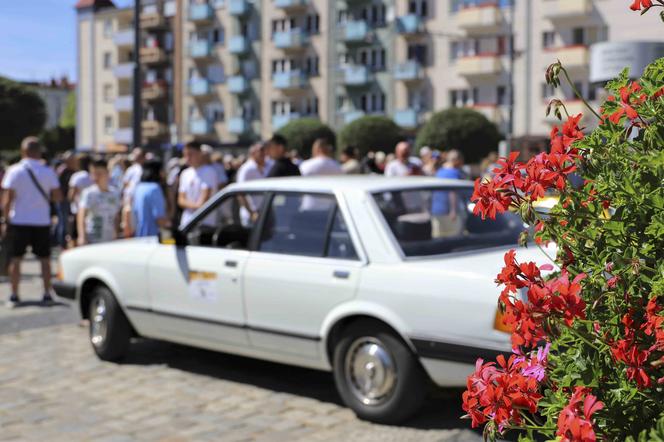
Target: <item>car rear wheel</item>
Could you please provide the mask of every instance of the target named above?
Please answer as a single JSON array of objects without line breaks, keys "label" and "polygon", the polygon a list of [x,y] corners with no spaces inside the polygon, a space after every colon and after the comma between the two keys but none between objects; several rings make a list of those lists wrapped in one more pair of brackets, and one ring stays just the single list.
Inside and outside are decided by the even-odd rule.
[{"label": "car rear wheel", "polygon": [[102,286],[94,287],[91,297],[89,314],[90,332],[90,341],[95,352],[100,359],[108,361],[117,361],[123,358],[126,354],[129,348],[131,333],[131,327],[128,321],[110,290]]},{"label": "car rear wheel", "polygon": [[426,376],[414,355],[401,339],[386,327],[367,323],[355,323],[348,327],[335,347],[333,360],[335,384],[343,400],[360,418],[381,423],[398,423],[413,415],[421,406],[426,395],[427,384]]}]

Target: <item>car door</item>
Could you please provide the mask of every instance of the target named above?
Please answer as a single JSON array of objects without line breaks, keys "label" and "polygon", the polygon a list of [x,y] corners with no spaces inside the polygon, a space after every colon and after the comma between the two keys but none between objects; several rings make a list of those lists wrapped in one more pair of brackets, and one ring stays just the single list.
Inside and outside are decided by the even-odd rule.
[{"label": "car door", "polygon": [[256,250],[251,253],[245,271],[245,297],[248,319],[249,336],[252,346],[283,353],[292,353],[302,357],[316,359],[320,357],[320,331],[324,318],[335,306],[355,296],[363,262],[358,256],[359,249],[354,244],[345,219],[333,194],[274,193],[263,216],[261,231],[257,235]]},{"label": "car door", "polygon": [[[242,295],[243,287],[242,273],[247,261],[249,240],[259,205],[263,198],[261,194],[232,193],[221,197],[217,202],[211,205],[183,229],[188,243],[183,246],[162,244],[150,258],[148,279],[151,297],[151,312],[158,320],[154,323],[160,326],[159,332],[192,344],[213,345],[220,343],[236,345],[247,345],[246,317]],[[216,220],[214,227],[209,227],[202,221],[214,216]]]}]

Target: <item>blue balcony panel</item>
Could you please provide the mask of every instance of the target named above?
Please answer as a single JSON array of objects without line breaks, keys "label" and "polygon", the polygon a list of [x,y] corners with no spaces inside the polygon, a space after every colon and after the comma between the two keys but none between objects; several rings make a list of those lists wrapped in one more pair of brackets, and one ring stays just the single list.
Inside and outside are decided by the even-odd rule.
[{"label": "blue balcony panel", "polygon": [[351,43],[362,42],[367,40],[369,33],[369,29],[368,24],[364,21],[349,21],[345,23],[343,37],[346,42]]},{"label": "blue balcony panel", "polygon": [[201,40],[195,41],[190,42],[189,49],[190,56],[193,58],[204,58],[209,57],[212,53],[212,46],[210,42],[205,40]]},{"label": "blue balcony panel", "polygon": [[227,120],[227,128],[229,132],[233,134],[240,135],[248,132],[250,127],[249,122],[245,118],[241,117],[232,117]]},{"label": "blue balcony panel", "polygon": [[247,53],[249,49],[249,44],[248,40],[245,36],[239,35],[231,37],[228,43],[228,49],[232,54],[239,55],[243,55]]},{"label": "blue balcony panel", "polygon": [[409,34],[415,34],[421,32],[423,29],[423,20],[419,15],[415,14],[410,14],[398,17],[396,22],[397,26],[397,31],[402,34],[408,35]]},{"label": "blue balcony panel", "polygon": [[300,118],[300,115],[297,113],[292,113],[288,114],[278,115],[273,115],[272,120],[272,129],[276,131],[292,121]]},{"label": "blue balcony panel", "polygon": [[419,113],[416,109],[412,108],[406,108],[408,109],[397,110],[394,116],[394,120],[396,124],[404,128],[415,128],[419,126]]},{"label": "blue balcony panel", "polygon": [[244,16],[248,14],[250,10],[250,5],[248,0],[229,0],[228,9],[230,15],[238,17],[239,16]]},{"label": "blue balcony panel", "polygon": [[193,135],[205,135],[211,133],[213,128],[213,124],[207,120],[202,118],[197,119],[190,120],[190,133]]},{"label": "blue balcony panel", "polygon": [[369,70],[366,66],[360,65],[355,65],[353,66],[346,66],[344,69],[344,83],[349,86],[361,86],[365,85],[369,83]]},{"label": "blue balcony panel", "polygon": [[211,5],[207,4],[191,4],[189,10],[189,17],[191,21],[210,21],[214,16],[214,10]]},{"label": "blue balcony panel", "polygon": [[353,111],[348,111],[343,113],[343,120],[345,124],[348,124],[366,115],[364,111],[360,110],[351,110]]},{"label": "blue balcony panel", "polygon": [[189,84],[190,94],[193,96],[205,96],[210,94],[212,90],[210,82],[206,79],[202,78],[192,79]]},{"label": "blue balcony panel", "polygon": [[239,94],[245,93],[249,87],[249,82],[245,77],[240,75],[235,75],[237,76],[232,76],[228,78],[227,86],[230,93]]},{"label": "blue balcony panel", "polygon": [[414,60],[409,60],[409,61],[402,63],[397,64],[395,68],[394,77],[396,80],[409,81],[422,79],[423,71],[421,64],[418,61]]}]

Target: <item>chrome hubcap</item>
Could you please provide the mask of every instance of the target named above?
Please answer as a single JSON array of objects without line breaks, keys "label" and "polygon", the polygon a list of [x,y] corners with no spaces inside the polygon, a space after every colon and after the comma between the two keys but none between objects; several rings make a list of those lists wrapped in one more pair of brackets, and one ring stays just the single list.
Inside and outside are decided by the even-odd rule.
[{"label": "chrome hubcap", "polygon": [[91,341],[94,346],[99,347],[105,342],[107,334],[107,312],[105,302],[103,298],[98,297],[95,300],[91,310],[90,319],[90,329]]},{"label": "chrome hubcap", "polygon": [[379,405],[387,401],[391,395],[396,384],[397,375],[393,357],[381,341],[373,337],[363,337],[355,340],[351,345],[345,359],[345,374],[347,382],[356,398],[366,405]]}]

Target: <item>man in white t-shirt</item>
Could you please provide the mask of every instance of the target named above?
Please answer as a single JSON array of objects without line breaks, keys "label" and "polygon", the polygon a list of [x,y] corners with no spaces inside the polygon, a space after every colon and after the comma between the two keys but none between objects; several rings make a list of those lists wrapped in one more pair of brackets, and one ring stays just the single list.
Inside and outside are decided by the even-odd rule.
[{"label": "man in white t-shirt", "polygon": [[86,188],[92,185],[93,183],[89,173],[89,168],[91,161],[90,156],[84,154],[77,157],[78,170],[71,175],[69,182],[69,186],[68,199],[71,203],[71,213],[75,215],[78,211],[78,207],[81,193]]},{"label": "man in white t-shirt", "polygon": [[132,151],[130,158],[133,163],[125,172],[122,179],[123,186],[122,190],[123,198],[127,201],[130,197],[135,187],[141,180],[143,172],[142,166],[146,159],[146,152],[140,147],[135,147]]},{"label": "man in white t-shirt", "polygon": [[91,163],[90,172],[94,184],[82,192],[77,218],[78,228],[78,245],[92,244],[111,241],[116,239],[119,225],[119,217],[122,206],[121,198],[118,191],[110,186],[110,174],[105,160],[96,160]]},{"label": "man in white t-shirt", "polygon": [[238,170],[236,177],[236,182],[240,183],[243,182],[266,178],[269,172],[269,165],[266,160],[266,148],[265,143],[256,143],[250,147],[248,152],[249,158]]},{"label": "man in white t-shirt", "polygon": [[391,161],[386,165],[384,175],[390,177],[399,177],[415,175],[423,175],[421,167],[411,160],[411,145],[406,140],[398,143],[395,149],[395,159]]},{"label": "man in white t-shirt", "polygon": [[7,304],[11,309],[19,303],[19,287],[21,262],[28,246],[32,248],[32,253],[40,259],[44,293],[43,302],[51,302],[50,236],[51,219],[50,202],[58,203],[62,201],[62,196],[57,175],[51,168],[41,162],[42,147],[37,137],[28,137],[21,143],[21,152],[22,160],[8,169],[2,180],[3,197],[2,201],[3,213],[8,216],[7,220],[2,220],[3,230],[9,241],[9,251],[10,255],[9,272],[11,287],[11,293]]},{"label": "man in white t-shirt", "polygon": [[329,142],[323,138],[319,138],[313,143],[312,150],[312,157],[300,164],[300,171],[302,176],[342,175],[343,171],[339,162],[332,158],[333,153],[333,149]]},{"label": "man in white t-shirt", "polygon": [[[178,192],[178,204],[183,210],[180,226],[184,226],[192,220],[193,214],[209,200],[217,189],[219,185],[216,172],[210,165],[204,163],[204,156],[199,142],[191,142],[184,146],[183,154],[185,161],[189,167],[181,173]],[[215,218],[213,213],[199,224],[203,226],[214,227],[215,223]]]}]

